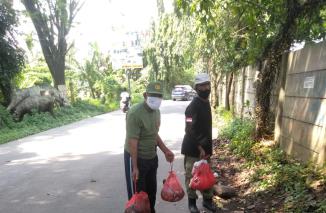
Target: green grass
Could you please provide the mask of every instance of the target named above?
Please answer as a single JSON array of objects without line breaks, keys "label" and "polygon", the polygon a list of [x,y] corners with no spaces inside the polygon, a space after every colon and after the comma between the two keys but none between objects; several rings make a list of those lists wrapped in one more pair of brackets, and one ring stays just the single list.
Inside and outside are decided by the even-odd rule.
[{"label": "green grass", "polygon": [[100,102],[96,100],[88,100],[86,101],[78,101],[69,107],[63,107],[56,109],[54,113],[55,117],[52,116],[48,113],[41,113],[39,114],[35,112],[30,115],[25,115],[23,120],[20,122],[14,122],[11,116],[4,107],[0,106],[0,116],[2,120],[2,125],[0,129],[0,144],[1,144],[24,137],[53,128],[57,127],[78,121],[87,118],[91,117],[108,112],[114,110],[118,108],[118,103],[114,103],[105,105],[100,104]]}]

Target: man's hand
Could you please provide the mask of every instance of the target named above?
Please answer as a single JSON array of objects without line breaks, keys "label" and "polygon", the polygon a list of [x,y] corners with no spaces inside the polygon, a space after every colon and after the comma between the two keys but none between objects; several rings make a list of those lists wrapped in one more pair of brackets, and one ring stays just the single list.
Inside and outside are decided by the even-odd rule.
[{"label": "man's hand", "polygon": [[169,150],[165,152],[165,157],[167,161],[171,163],[171,161],[172,163],[174,159],[174,155],[173,152],[172,152]]},{"label": "man's hand", "polygon": [[204,149],[199,145],[198,147],[200,155],[199,154],[200,159],[206,159],[206,157],[207,157]]},{"label": "man's hand", "polygon": [[136,182],[138,180],[139,176],[139,172],[138,168],[133,168],[132,175],[133,181]]},{"label": "man's hand", "polygon": [[173,152],[169,151],[171,150],[167,148],[163,142],[159,135],[157,135],[157,137],[156,141],[157,145],[165,155],[166,160],[171,163],[171,161],[172,163],[174,159],[174,155]]}]

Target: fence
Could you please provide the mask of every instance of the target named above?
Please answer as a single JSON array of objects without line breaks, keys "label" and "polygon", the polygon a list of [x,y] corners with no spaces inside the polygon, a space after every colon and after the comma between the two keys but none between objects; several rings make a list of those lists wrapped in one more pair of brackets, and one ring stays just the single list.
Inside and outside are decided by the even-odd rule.
[{"label": "fence", "polygon": [[[326,61],[326,42],[322,42],[317,44],[311,44],[300,50],[283,55],[280,75],[273,84],[274,87],[271,99],[271,110],[275,116],[275,140],[279,142],[282,149],[288,153],[304,161],[310,161],[322,165],[326,160]],[[256,66],[249,66],[241,70],[234,78],[230,95],[230,104],[237,115],[245,115],[253,113],[255,105],[255,82],[258,71]],[[226,79],[218,86],[219,102],[223,105],[225,97],[225,89]]]}]

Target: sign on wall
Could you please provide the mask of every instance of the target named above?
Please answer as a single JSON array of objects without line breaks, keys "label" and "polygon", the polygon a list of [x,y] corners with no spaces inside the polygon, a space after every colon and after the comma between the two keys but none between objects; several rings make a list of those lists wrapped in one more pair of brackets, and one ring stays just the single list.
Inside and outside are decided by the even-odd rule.
[{"label": "sign on wall", "polygon": [[314,86],[315,76],[308,76],[310,77],[305,77],[304,80],[304,88],[314,88]]}]

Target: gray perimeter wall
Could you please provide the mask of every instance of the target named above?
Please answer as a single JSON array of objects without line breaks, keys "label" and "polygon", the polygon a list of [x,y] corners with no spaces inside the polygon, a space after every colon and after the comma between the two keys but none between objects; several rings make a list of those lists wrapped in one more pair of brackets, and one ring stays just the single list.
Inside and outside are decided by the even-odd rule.
[{"label": "gray perimeter wall", "polygon": [[[283,55],[281,71],[275,82],[271,82],[273,86],[271,101],[271,111],[275,118],[275,140],[279,142],[282,149],[288,153],[304,161],[310,161],[320,165],[326,163],[326,64],[326,42],[320,42],[322,43],[306,45],[303,49]],[[230,96],[230,103],[232,108],[236,114],[244,116],[253,116],[255,104],[255,85],[256,77],[258,73],[257,66],[249,66],[240,70],[234,78]],[[226,78],[218,85],[219,104],[224,106],[225,100]]]}]

